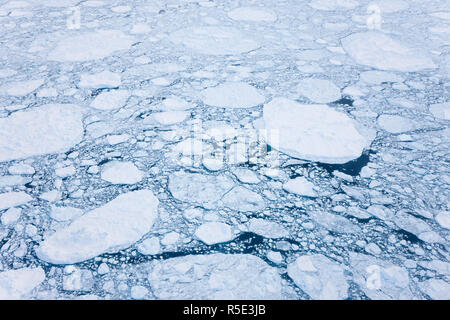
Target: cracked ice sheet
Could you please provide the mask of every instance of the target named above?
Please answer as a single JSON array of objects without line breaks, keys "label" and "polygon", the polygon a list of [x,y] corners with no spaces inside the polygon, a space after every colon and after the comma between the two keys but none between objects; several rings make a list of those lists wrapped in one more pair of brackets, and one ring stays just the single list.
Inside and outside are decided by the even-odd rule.
[{"label": "cracked ice sheet", "polygon": [[[0,7],[0,23],[5,31],[0,36],[0,243],[0,295],[16,298],[49,299],[126,299],[185,298],[380,299],[448,299],[450,223],[448,193],[449,107],[448,1],[362,0],[260,1],[251,5],[232,1],[120,1],[3,1]],[[264,126],[287,132],[279,141],[253,138]],[[81,28],[68,29],[68,9],[80,5]],[[370,15],[380,11],[380,30],[369,30]]]}]

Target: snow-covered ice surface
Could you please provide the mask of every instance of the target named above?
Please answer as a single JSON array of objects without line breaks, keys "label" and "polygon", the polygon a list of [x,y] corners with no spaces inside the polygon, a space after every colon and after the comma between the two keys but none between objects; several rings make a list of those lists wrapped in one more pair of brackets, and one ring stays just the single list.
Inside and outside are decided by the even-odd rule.
[{"label": "snow-covered ice surface", "polygon": [[450,147],[450,3],[445,0],[288,0],[234,1],[160,0],[150,1],[0,0],[0,295],[0,299],[450,299],[450,170],[448,158]]}]

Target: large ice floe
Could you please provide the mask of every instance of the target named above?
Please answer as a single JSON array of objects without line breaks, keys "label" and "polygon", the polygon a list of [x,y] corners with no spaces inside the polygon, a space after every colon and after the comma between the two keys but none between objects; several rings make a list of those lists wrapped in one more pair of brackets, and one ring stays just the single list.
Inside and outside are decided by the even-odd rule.
[{"label": "large ice floe", "polygon": [[0,270],[0,299],[391,299],[450,299],[450,173],[448,163],[450,140],[450,55],[449,38],[450,8],[448,0],[284,0],[234,1],[171,0],[137,1],[111,0],[0,0]]},{"label": "large ice floe", "polygon": [[86,260],[105,252],[114,252],[128,247],[137,241],[150,230],[157,216],[158,200],[150,190],[141,190],[120,195],[103,206],[86,213],[65,227],[48,236],[40,245],[36,252],[40,259],[57,264],[70,264]]},{"label": "large ice floe", "polygon": [[[263,116],[268,143],[274,143],[273,147],[295,158],[328,163],[344,163],[357,158],[362,154],[363,150],[370,145],[370,138],[363,135],[354,120],[344,113],[337,111],[326,105],[308,105],[284,98],[275,98],[264,106]],[[276,135],[277,139],[272,138]]]}]

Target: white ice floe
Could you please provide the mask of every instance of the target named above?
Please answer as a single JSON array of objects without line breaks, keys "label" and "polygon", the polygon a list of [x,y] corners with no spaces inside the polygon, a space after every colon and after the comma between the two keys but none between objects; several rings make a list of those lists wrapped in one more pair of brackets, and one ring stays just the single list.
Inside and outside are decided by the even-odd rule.
[{"label": "white ice floe", "polygon": [[137,183],[142,180],[143,176],[143,172],[141,171],[131,162],[110,161],[102,167],[101,176],[102,179],[112,183],[113,184],[133,184]]},{"label": "white ice floe", "polygon": [[284,98],[276,98],[264,106],[263,115],[264,125],[267,130],[266,137],[267,143],[276,149],[290,156],[302,159],[327,163],[344,163],[359,157],[365,148],[371,144],[371,137],[367,134],[363,135],[359,132],[360,128],[357,123],[345,114],[325,105],[306,105]]},{"label": "white ice floe", "polygon": [[62,152],[66,151],[81,141],[83,135],[82,114],[81,110],[78,106],[69,104],[56,104],[54,105],[46,105],[28,110],[16,112],[10,116],[5,118],[0,118],[0,162],[40,155]]},{"label": "white ice floe", "polygon": [[432,299],[435,300],[447,300],[447,302],[450,298],[450,284],[445,281],[446,280],[438,279],[429,279],[418,283],[419,288]]},{"label": "white ice floe", "polygon": [[250,184],[256,184],[260,181],[256,173],[250,170],[243,168],[236,168],[232,170],[233,173],[237,178],[240,182]]},{"label": "white ice floe", "polygon": [[207,222],[201,225],[195,232],[195,236],[203,242],[209,245],[218,243],[227,242],[233,239],[233,236],[231,228],[228,224],[223,223],[219,222]]},{"label": "white ice floe", "polygon": [[287,230],[280,224],[276,222],[266,220],[258,218],[252,218],[249,222],[248,231],[252,232],[267,238],[280,238],[287,237],[289,234]]},{"label": "white ice floe", "polygon": [[45,83],[44,79],[35,79],[37,80],[32,80],[20,81],[8,83],[0,87],[0,95],[23,96],[24,96],[34,91],[42,85]]},{"label": "white ice floe", "polygon": [[264,261],[257,257],[246,254],[213,254],[209,255],[193,255],[168,259],[163,261],[155,260],[150,263],[148,269],[148,280],[152,288],[153,294],[159,299],[250,299],[279,299],[283,298],[282,280],[276,269],[267,265]]},{"label": "white ice floe", "polygon": [[412,121],[407,118],[401,116],[384,114],[384,115],[379,116],[378,120],[377,121],[379,126],[384,130],[388,132],[396,134],[413,130],[415,127]]},{"label": "white ice floe", "polygon": [[377,6],[380,10],[380,13],[392,13],[405,10],[409,8],[409,3],[403,0],[376,0],[376,1],[372,3],[372,4]]},{"label": "white ice floe", "polygon": [[207,89],[202,92],[202,99],[205,104],[218,107],[229,108],[250,108],[262,104],[265,100],[264,96],[259,93],[257,89],[243,82],[226,82],[226,83],[213,87]]},{"label": "white ice floe", "polygon": [[450,230],[450,213],[448,212],[442,212],[438,214],[437,214],[435,218],[435,219],[439,224],[440,225],[445,228]]},{"label": "white ice floe", "polygon": [[157,237],[153,237],[143,240],[137,247],[138,251],[142,254],[147,255],[154,255],[160,253],[161,249],[160,242],[158,238]]},{"label": "white ice floe", "polygon": [[33,200],[31,196],[26,193],[22,191],[18,191],[20,192],[14,192],[0,193],[0,210],[7,209],[11,207],[19,206],[27,203]]},{"label": "white ice floe", "polygon": [[79,86],[83,88],[115,88],[121,85],[121,77],[119,73],[114,73],[106,70],[99,73],[92,74],[86,73],[81,74],[80,79]]},{"label": "white ice floe", "polygon": [[138,300],[143,299],[147,296],[148,292],[148,290],[146,287],[137,285],[132,287],[130,292],[132,300],[133,299]]},{"label": "white ice floe", "polygon": [[127,101],[131,94],[126,90],[113,90],[111,91],[103,92],[98,95],[92,102],[90,106],[96,109],[103,110],[114,110],[123,107]]},{"label": "white ice floe", "polygon": [[25,268],[13,270],[8,270],[0,273],[0,300],[4,300],[29,299],[28,294],[34,289],[40,285],[45,279],[45,274],[44,270],[40,267],[35,268],[29,267],[30,268]]},{"label": "white ice floe", "polygon": [[283,184],[283,189],[290,193],[291,193],[302,196],[312,197],[316,197],[317,195],[316,191],[313,189],[315,188],[314,184],[309,181],[304,177],[299,177],[292,179]]},{"label": "white ice floe", "polygon": [[341,10],[346,10],[354,8],[358,6],[360,6],[359,5],[358,1],[354,0],[312,0],[309,4],[312,8],[320,10],[330,11]]},{"label": "white ice floe", "polygon": [[244,36],[238,29],[227,27],[210,26],[206,27],[193,27],[179,30],[170,34],[169,39],[176,44],[181,44],[188,48],[203,54],[218,55],[229,55],[249,52],[258,48],[259,46],[257,42]]},{"label": "white ice floe", "polygon": [[243,21],[260,22],[258,21],[267,22],[274,22],[277,18],[276,14],[262,7],[238,7],[228,12],[228,15],[231,19],[239,21]]},{"label": "white ice floe", "polygon": [[307,78],[300,81],[297,88],[298,91],[301,95],[306,97],[313,102],[320,103],[325,103],[332,102],[338,100],[341,96],[340,89],[332,82],[328,80],[311,78]]},{"label": "white ice floe", "polygon": [[356,224],[352,223],[351,221],[344,217],[339,215],[323,211],[311,211],[307,213],[313,221],[331,231],[338,233],[344,233],[355,234],[361,231],[360,227]]},{"label": "white ice floe", "polygon": [[410,281],[408,271],[404,268],[393,264],[393,263],[376,258],[372,256],[358,253],[350,252],[349,256],[355,283],[357,283],[361,289],[370,299],[377,300],[384,299],[392,299],[396,300],[401,299],[412,299],[413,295],[410,289]]},{"label": "white ice floe", "polygon": [[84,261],[106,252],[116,252],[126,248],[136,242],[150,230],[157,215],[159,201],[150,190],[140,190],[122,194],[104,205],[86,213],[74,221],[68,226],[58,230],[46,238],[36,250],[37,256],[42,260],[56,264],[70,264]]},{"label": "white ice floe", "polygon": [[145,119],[145,123],[151,122],[155,122],[160,125],[171,125],[179,123],[184,121],[188,117],[190,113],[185,111],[168,111],[166,112],[157,112],[153,113],[148,117]]},{"label": "white ice floe", "polygon": [[349,287],[344,272],[344,267],[324,256],[319,254],[307,255],[299,257],[293,262],[289,264],[287,269],[289,277],[293,279],[296,285],[305,292],[313,299],[328,300],[344,299],[348,297],[348,291]]},{"label": "white ice floe", "polygon": [[450,120],[450,102],[446,102],[442,103],[439,103],[430,105],[429,109],[431,113],[432,113],[434,117],[439,119]]},{"label": "white ice floe", "polygon": [[230,178],[225,176],[204,175],[196,173],[180,172],[175,172],[169,176],[169,181],[168,188],[172,195],[172,196],[181,201],[195,203],[206,208],[213,208],[218,206],[217,202],[222,198],[224,194],[231,190],[234,184]]},{"label": "white ice floe", "polygon": [[241,186],[237,186],[230,191],[222,198],[222,202],[224,206],[233,210],[243,212],[261,211],[265,206],[263,198],[257,193],[246,188]]},{"label": "white ice floe", "polygon": [[394,73],[390,72],[374,70],[370,70],[372,71],[366,71],[361,73],[360,75],[360,79],[366,83],[374,85],[378,85],[384,82],[395,82],[400,83],[404,81],[404,78]]},{"label": "white ice floe", "polygon": [[49,216],[53,219],[57,221],[66,221],[75,219],[79,217],[83,214],[83,210],[73,207],[66,207],[52,206],[51,210],[49,212]]},{"label": "white ice floe", "polygon": [[410,72],[436,68],[436,66],[428,55],[416,49],[411,48],[399,41],[394,39],[383,33],[374,31],[367,31],[369,32],[354,33],[341,40],[342,45],[347,53],[359,64],[365,65],[384,70],[388,70]]},{"label": "white ice floe", "polygon": [[66,38],[60,40],[55,49],[49,53],[48,58],[50,60],[61,62],[72,61],[85,61],[105,58],[120,50],[128,50],[134,42],[133,38],[118,30],[98,30],[100,31],[87,33]]},{"label": "white ice floe", "polygon": [[165,99],[164,99],[161,104],[161,108],[166,111],[181,111],[192,108],[193,106],[192,104],[184,100],[177,97],[169,97]]},{"label": "white ice floe", "polygon": [[4,212],[1,216],[0,221],[4,226],[7,226],[12,225],[18,221],[21,215],[22,211],[22,209],[20,208],[10,208]]}]

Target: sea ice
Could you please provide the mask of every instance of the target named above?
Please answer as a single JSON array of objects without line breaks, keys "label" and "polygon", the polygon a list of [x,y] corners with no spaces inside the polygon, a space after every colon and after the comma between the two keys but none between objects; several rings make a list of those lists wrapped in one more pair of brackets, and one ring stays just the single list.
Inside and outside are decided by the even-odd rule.
[{"label": "sea ice", "polygon": [[53,104],[16,112],[10,116],[5,118],[0,118],[0,162],[40,155],[63,152],[80,142],[83,136],[82,114],[81,110],[78,106],[70,104]]},{"label": "sea ice", "polygon": [[42,260],[55,264],[70,264],[87,260],[106,252],[116,252],[126,248],[136,242],[145,234],[149,232],[157,215],[159,201],[149,189],[124,193],[102,206],[86,213],[72,222],[69,226],[59,229],[44,240],[36,250],[37,256]]},{"label": "sea ice", "polygon": [[307,78],[300,81],[297,88],[299,93],[307,98],[313,102],[320,103],[327,103],[332,102],[338,100],[341,96],[340,89],[332,82],[328,80],[311,78]]},{"label": "sea ice", "polygon": [[267,22],[272,22],[276,21],[277,17],[274,13],[263,8],[259,7],[238,7],[228,12],[228,15],[231,19],[239,21],[247,21],[256,22],[260,21]]},{"label": "sea ice", "polygon": [[133,184],[137,183],[142,180],[143,176],[143,172],[141,171],[131,162],[110,161],[103,166],[101,173],[101,178],[113,184]]},{"label": "sea ice", "polygon": [[433,116],[439,119],[448,120],[450,120],[450,102],[445,102],[443,103],[439,103],[430,105],[429,109]]},{"label": "sea ice", "polygon": [[98,30],[100,31],[87,33],[70,37],[60,40],[55,49],[49,53],[48,59],[51,60],[60,62],[73,61],[85,61],[105,58],[106,57],[120,50],[128,50],[134,42],[133,38],[118,30]]},{"label": "sea ice", "polygon": [[343,113],[325,105],[306,105],[284,98],[276,98],[264,106],[263,118],[267,132],[266,139],[269,145],[288,155],[296,158],[327,163],[344,163],[357,158],[361,156],[362,152],[371,142],[369,138],[364,136],[358,131],[356,122]]},{"label": "sea ice", "polygon": [[267,265],[264,261],[257,257],[246,254],[224,254],[219,253],[207,255],[193,255],[168,259],[163,261],[155,260],[149,263],[148,272],[148,279],[154,295],[159,299],[197,299],[201,300],[212,299],[250,300],[255,299],[263,300],[270,299],[281,299],[283,295],[282,280],[276,269]]},{"label": "sea ice", "polygon": [[42,85],[45,83],[44,79],[38,79],[34,80],[29,80],[17,82],[8,83],[0,87],[0,95],[4,95],[19,96],[19,97],[24,96],[34,91]]},{"label": "sea ice", "polygon": [[259,211],[265,208],[265,204],[263,198],[259,194],[252,191],[246,188],[241,186],[235,187],[224,196],[222,200],[223,205],[233,210],[244,212],[255,211]]},{"label": "sea ice", "polygon": [[124,106],[131,94],[126,90],[111,90],[113,91],[108,91],[100,93],[92,102],[90,106],[96,109],[103,110],[114,110],[120,108]]},{"label": "sea ice", "polygon": [[347,298],[349,286],[344,273],[344,267],[324,256],[319,254],[307,255],[299,257],[293,262],[289,264],[287,270],[288,274],[300,288],[308,294],[312,299],[329,300],[343,299]]},{"label": "sea ice", "polygon": [[412,48],[407,47],[406,45],[380,32],[372,31],[364,32],[354,33],[346,37],[341,40],[344,49],[357,63],[384,70],[400,71],[405,72],[412,72],[436,68],[434,62],[424,53]]},{"label": "sea ice", "polygon": [[231,55],[249,52],[258,48],[259,46],[257,42],[244,36],[239,30],[231,27],[208,26],[206,27],[193,27],[179,30],[170,34],[169,39],[176,44],[181,44],[188,48],[203,54],[214,55]]},{"label": "sea ice", "polygon": [[207,222],[198,227],[195,232],[195,236],[205,243],[209,245],[218,243],[227,242],[233,239],[233,236],[231,228],[228,224],[223,223],[219,222]]},{"label": "sea ice", "polygon": [[40,267],[35,268],[31,267],[25,268],[12,270],[8,270],[0,273],[0,300],[7,300],[26,299],[28,294],[35,288],[43,282],[45,278],[45,274],[44,270]]},{"label": "sea ice", "polygon": [[202,92],[203,101],[205,104],[217,107],[230,108],[250,108],[264,103],[265,99],[258,91],[256,88],[245,83],[239,82],[228,82],[214,87],[210,87]]},{"label": "sea ice", "polygon": [[302,196],[312,197],[316,197],[317,195],[316,191],[314,189],[314,184],[310,182],[304,177],[298,177],[288,181],[284,184],[283,185],[283,189],[290,193],[291,193]]},{"label": "sea ice", "polygon": [[83,88],[115,88],[121,85],[121,78],[120,74],[111,72],[107,70],[97,73],[93,74],[85,73],[81,74],[80,79],[79,86]]},{"label": "sea ice", "polygon": [[176,172],[169,176],[169,182],[168,187],[173,197],[179,200],[198,204],[207,208],[212,208],[217,207],[217,203],[223,196],[226,193],[233,187],[234,183],[229,177],[224,176],[204,175],[198,173]]},{"label": "sea ice", "polygon": [[408,119],[404,117],[396,115],[392,115],[384,114],[379,117],[377,121],[380,127],[388,132],[396,134],[399,133],[406,132],[414,129],[414,124]]},{"label": "sea ice", "polygon": [[0,210],[6,209],[17,206],[22,205],[33,200],[31,196],[26,193],[22,191],[18,191],[20,192],[14,192],[0,193]]},{"label": "sea ice", "polygon": [[249,222],[248,231],[252,232],[267,238],[275,238],[273,239],[287,237],[289,234],[287,230],[283,226],[276,222],[266,220],[257,218],[252,218]]}]

